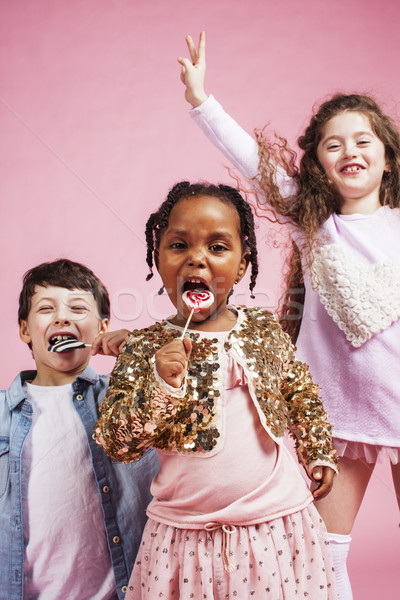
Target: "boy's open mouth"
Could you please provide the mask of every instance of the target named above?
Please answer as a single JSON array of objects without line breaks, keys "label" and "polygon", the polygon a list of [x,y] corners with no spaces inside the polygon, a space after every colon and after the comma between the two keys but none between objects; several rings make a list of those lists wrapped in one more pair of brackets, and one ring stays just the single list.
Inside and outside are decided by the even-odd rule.
[{"label": "boy's open mouth", "polygon": [[52,336],[51,336],[49,340],[49,347],[53,346],[58,342],[71,340],[75,341],[78,338],[72,334],[57,334]]}]

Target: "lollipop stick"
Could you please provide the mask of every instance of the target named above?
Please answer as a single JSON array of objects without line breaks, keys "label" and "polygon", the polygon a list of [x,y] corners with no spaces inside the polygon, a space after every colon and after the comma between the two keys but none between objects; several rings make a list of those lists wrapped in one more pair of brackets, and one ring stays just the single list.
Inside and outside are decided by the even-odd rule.
[{"label": "lollipop stick", "polygon": [[186,323],[184,329],[180,338],[181,340],[184,338],[189,324],[194,312],[194,308],[193,307],[190,313]]}]

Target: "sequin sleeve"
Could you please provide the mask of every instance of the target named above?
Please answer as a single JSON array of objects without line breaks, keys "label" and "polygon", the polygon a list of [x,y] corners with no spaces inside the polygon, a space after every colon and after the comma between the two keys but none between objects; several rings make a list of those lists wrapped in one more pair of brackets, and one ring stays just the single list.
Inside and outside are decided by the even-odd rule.
[{"label": "sequin sleeve", "polygon": [[250,377],[250,387],[265,418],[267,429],[275,439],[282,439],[287,428],[294,439],[299,459],[309,474],[314,466],[325,465],[335,468],[337,460],[331,437],[331,428],[319,397],[319,388],[313,382],[307,366],[296,359],[295,350],[288,335],[285,333],[273,314],[263,309],[254,307],[235,307],[245,316],[239,330],[230,334],[228,344],[224,344],[227,350],[233,349],[239,360],[245,360]]},{"label": "sequin sleeve", "polygon": [[95,429],[95,438],[97,443],[103,447],[108,456],[117,461],[126,463],[139,459],[150,445],[163,435],[164,429],[169,420],[176,415],[179,401],[166,393],[154,376],[154,358],[155,348],[150,352],[146,352],[146,346],[143,342],[143,336],[138,339],[131,334],[118,358],[110,379],[110,384],[105,399],[100,408],[100,416]]},{"label": "sequin sleeve", "polygon": [[318,465],[327,465],[336,470],[337,456],[332,441],[332,427],[328,421],[328,417],[323,408],[322,402],[319,396],[319,388],[313,381],[307,365],[295,359],[293,348],[289,348],[287,359],[284,366],[281,391],[286,401],[288,409],[288,427],[291,435],[294,439],[299,460],[305,467],[309,475],[314,467]]}]

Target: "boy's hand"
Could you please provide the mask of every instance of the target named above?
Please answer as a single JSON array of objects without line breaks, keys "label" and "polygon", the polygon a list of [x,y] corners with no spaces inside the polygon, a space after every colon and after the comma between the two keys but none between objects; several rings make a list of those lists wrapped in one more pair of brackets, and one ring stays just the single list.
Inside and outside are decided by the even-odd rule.
[{"label": "boy's hand", "polygon": [[158,374],[168,385],[176,388],[180,388],[185,378],[188,360],[191,350],[191,340],[187,337],[182,340],[178,338],[167,344],[158,350],[155,355],[155,363]]},{"label": "boy's hand", "polygon": [[179,57],[177,61],[182,65],[180,77],[186,87],[185,96],[186,100],[195,108],[204,102],[208,97],[204,89],[205,74],[206,70],[205,51],[205,31],[200,33],[198,49],[196,47],[190,35],[186,36],[186,40],[190,55],[190,59]]},{"label": "boy's hand", "polygon": [[121,329],[114,331],[105,333],[101,333],[97,335],[92,345],[92,355],[98,354],[118,356],[126,339],[130,332],[126,329]]},{"label": "boy's hand", "polygon": [[335,472],[331,467],[325,466],[316,466],[312,471],[311,478],[313,482],[312,491],[313,496],[315,500],[319,500],[323,498],[328,495],[332,488],[334,480]]}]

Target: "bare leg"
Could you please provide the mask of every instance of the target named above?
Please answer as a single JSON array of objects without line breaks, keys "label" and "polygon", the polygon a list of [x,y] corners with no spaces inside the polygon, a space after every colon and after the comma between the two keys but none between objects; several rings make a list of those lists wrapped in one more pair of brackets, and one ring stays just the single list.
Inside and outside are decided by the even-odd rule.
[{"label": "bare leg", "polygon": [[397,499],[397,502],[400,510],[400,464],[395,465],[391,464],[392,476]]},{"label": "bare leg", "polygon": [[[353,460],[346,458],[341,458],[339,461],[339,473],[336,477],[333,487],[330,493],[325,498],[314,503],[326,525],[328,532],[342,534],[350,534],[356,517],[362,502],[364,495],[375,465],[367,463],[361,459]],[[400,491],[400,464],[399,466],[399,489]]]},{"label": "bare leg", "polygon": [[351,541],[350,533],[361,504],[375,465],[370,465],[359,459],[353,460],[343,457],[339,462],[339,471],[331,491],[328,496],[315,503],[326,525],[330,542],[330,546],[335,572],[337,588],[340,600],[353,600],[353,596],[346,563]]}]

